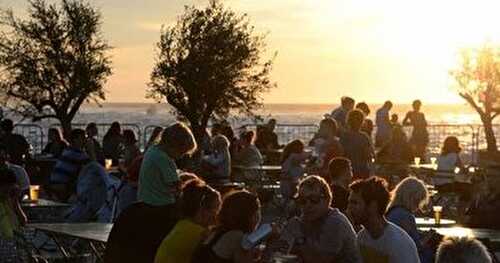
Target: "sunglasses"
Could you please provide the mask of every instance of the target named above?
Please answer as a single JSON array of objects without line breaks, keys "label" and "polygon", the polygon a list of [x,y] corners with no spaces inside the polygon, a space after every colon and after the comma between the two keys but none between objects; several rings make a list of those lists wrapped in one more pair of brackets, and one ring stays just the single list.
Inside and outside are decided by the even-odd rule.
[{"label": "sunglasses", "polygon": [[311,195],[309,196],[300,196],[296,198],[296,201],[298,205],[303,206],[307,205],[309,202],[311,205],[315,205],[319,203],[324,197],[323,195]]}]

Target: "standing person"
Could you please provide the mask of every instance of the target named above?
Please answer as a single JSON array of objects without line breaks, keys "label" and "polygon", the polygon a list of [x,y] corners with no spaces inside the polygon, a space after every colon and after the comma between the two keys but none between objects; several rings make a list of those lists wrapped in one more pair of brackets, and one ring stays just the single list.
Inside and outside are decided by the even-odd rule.
[{"label": "standing person", "polygon": [[86,138],[85,137],[85,132],[81,129],[73,129],[70,134],[70,146],[65,149],[57,161],[50,177],[50,188],[59,200],[66,201],[72,194],[76,193],[76,185],[81,168],[90,161],[89,157],[83,150]]},{"label": "standing person", "polygon": [[393,128],[391,139],[377,152],[377,162],[381,163],[394,164],[401,164],[403,168],[408,164],[412,163],[414,159],[412,152],[411,147],[403,130],[401,126],[398,125]]},{"label": "standing person", "polygon": [[364,113],[365,117],[365,119],[362,126],[361,131],[365,132],[369,137],[370,139],[372,138],[372,134],[374,127],[373,121],[370,119],[368,117],[370,113],[370,110],[368,104],[364,102],[359,102],[361,103],[356,104],[356,109],[360,110]]},{"label": "standing person", "polygon": [[377,127],[375,139],[375,146],[377,147],[381,147],[389,140],[391,136],[392,126],[389,117],[389,111],[392,109],[393,105],[391,101],[386,101],[381,108],[377,110],[376,115],[376,125]]},{"label": "standing person", "polygon": [[51,154],[53,157],[58,158],[62,153],[65,148],[69,146],[69,143],[64,139],[60,130],[61,129],[55,128],[50,128],[48,131],[48,142],[47,144],[42,151],[43,154]]},{"label": "standing person", "polygon": [[425,160],[425,156],[426,148],[428,144],[429,140],[429,135],[427,129],[427,122],[424,114],[420,111],[422,104],[420,100],[415,100],[412,104],[413,110],[408,112],[402,122],[404,126],[413,126],[412,134],[410,138],[410,143],[413,149],[414,155],[421,158],[421,160]]},{"label": "standing person", "polygon": [[339,128],[342,130],[347,129],[346,122],[347,114],[353,109],[355,104],[355,100],[354,99],[350,97],[345,96],[341,98],[341,104],[339,107],[332,111],[331,116],[339,125]]},{"label": "standing person", "polygon": [[372,177],[367,179],[357,181],[350,185],[350,192],[348,208],[348,213],[354,224],[360,224],[364,227],[358,234],[357,240],[360,248],[364,263],[380,262],[397,263],[403,262],[408,263],[418,263],[420,262],[416,246],[414,242],[404,230],[392,223],[387,221],[383,214],[385,214],[390,195],[387,189],[385,180],[377,177]]},{"label": "standing person", "polygon": [[183,217],[163,240],[157,251],[155,259],[155,263],[168,263],[172,262],[179,263],[190,263],[195,249],[206,234],[210,227],[216,223],[216,217],[220,209],[222,201],[219,193],[199,179],[190,179],[182,189],[182,194],[180,198],[180,208]]},{"label": "standing person", "polygon": [[144,151],[146,152],[149,147],[158,143],[161,137],[161,133],[163,132],[163,128],[161,127],[155,127],[152,132],[149,138],[147,143],[146,144]]},{"label": "standing person", "polygon": [[347,209],[349,193],[349,185],[352,181],[353,175],[351,163],[347,158],[338,157],[333,159],[329,162],[328,169],[329,172],[326,180],[329,184],[332,192],[332,202],[331,206],[339,209],[343,213],[345,213]]},{"label": "standing person", "polygon": [[273,149],[277,149],[281,148],[281,146],[278,141],[278,137],[276,133],[275,132],[276,125],[277,123],[276,119],[270,119],[267,124],[263,126],[257,127],[257,138],[255,143],[261,152],[262,151]]},{"label": "standing person", "polygon": [[362,125],[364,120],[364,114],[358,110],[349,111],[347,122],[348,130],[341,136],[340,141],[344,149],[344,156],[350,160],[353,168],[354,178],[367,178],[370,174],[369,165],[373,156],[373,148],[370,139],[366,133],[360,131]]},{"label": "standing person", "polygon": [[310,145],[314,147],[319,160],[320,173],[323,174],[327,173],[328,168],[328,164],[331,159],[335,157],[341,156],[344,154],[344,150],[342,146],[338,137],[338,127],[337,123],[334,119],[330,118],[324,118],[320,123],[318,132],[310,142]]},{"label": "standing person", "polygon": [[175,161],[187,154],[194,152],[197,146],[193,135],[188,127],[181,123],[177,123],[168,127],[163,131],[161,139],[157,145],[151,146],[145,154],[140,170],[138,194],[138,199],[151,206],[162,206],[172,204],[175,202],[178,189],[178,176]]},{"label": "standing person", "polygon": [[15,164],[19,165],[23,165],[25,158],[29,158],[30,153],[30,146],[25,137],[19,134],[13,133],[14,128],[14,122],[10,119],[4,119],[0,124],[1,134],[0,138],[0,142],[5,146],[10,157],[10,161]]},{"label": "standing person", "polygon": [[118,160],[123,156],[124,152],[124,141],[121,126],[119,122],[113,122],[108,130],[104,136],[103,141],[103,149],[105,158],[112,159],[114,164],[118,164]]},{"label": "standing person", "polygon": [[233,262],[237,263],[256,262],[258,255],[254,249],[247,250],[242,247],[242,241],[245,235],[253,232],[260,223],[261,217],[261,207],[260,202],[257,196],[245,190],[241,190],[230,193],[224,197],[220,211],[217,217],[217,223],[215,227],[194,253],[192,262],[196,263],[201,262]]},{"label": "standing person", "polygon": [[135,158],[136,159],[140,154],[141,156],[141,152],[137,144],[137,140],[135,134],[132,130],[128,129],[127,129],[123,131],[124,145],[124,162],[125,168],[129,167]]},{"label": "standing person", "polygon": [[98,135],[98,131],[96,123],[92,122],[87,124],[86,128],[87,140],[85,145],[85,149],[87,153],[92,160],[97,160],[99,163],[104,164],[104,154],[102,146],[96,138]]},{"label": "standing person", "polygon": [[423,263],[429,263],[433,262],[433,252],[431,247],[427,244],[426,240],[429,240],[428,236],[423,236],[418,232],[416,223],[415,214],[429,202],[429,195],[425,185],[422,181],[413,177],[407,177],[398,184],[394,189],[391,195],[391,198],[386,215],[387,220],[402,228],[412,239],[415,243],[419,252],[420,261]]},{"label": "standing person", "polygon": [[310,176],[300,182],[298,193],[297,201],[302,211],[302,215],[291,219],[280,235],[280,239],[286,242],[287,246],[292,248],[291,253],[299,256],[304,263],[327,262],[362,262],[360,253],[356,238],[356,234],[351,224],[345,215],[335,208],[329,207],[332,200],[332,194],[328,185],[323,178],[316,176]]}]

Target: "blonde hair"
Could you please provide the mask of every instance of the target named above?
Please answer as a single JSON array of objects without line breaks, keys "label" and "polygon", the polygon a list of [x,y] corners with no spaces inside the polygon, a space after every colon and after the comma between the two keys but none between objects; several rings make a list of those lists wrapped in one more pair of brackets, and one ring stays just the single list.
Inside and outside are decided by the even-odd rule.
[{"label": "blonde hair", "polygon": [[446,237],[441,243],[438,248],[436,254],[436,263],[466,263],[470,262],[483,263],[488,263],[493,262],[491,258],[486,247],[479,241],[469,237]]},{"label": "blonde hair", "polygon": [[409,210],[412,212],[428,203],[429,195],[424,182],[416,178],[412,177],[407,177],[399,183],[391,193],[391,200],[387,208],[391,208],[396,206],[400,206]]},{"label": "blonde hair", "polygon": [[195,139],[190,129],[183,123],[178,122],[166,128],[165,128],[162,134],[160,144],[163,144],[170,148],[180,151],[183,154],[190,154],[194,152],[197,148],[197,144]]}]

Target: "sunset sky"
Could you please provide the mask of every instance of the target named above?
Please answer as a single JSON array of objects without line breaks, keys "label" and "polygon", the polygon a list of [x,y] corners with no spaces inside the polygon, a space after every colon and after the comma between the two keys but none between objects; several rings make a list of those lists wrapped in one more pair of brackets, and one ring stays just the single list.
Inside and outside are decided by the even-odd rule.
[{"label": "sunset sky", "polygon": [[[272,76],[279,87],[265,96],[265,103],[336,103],[341,95],[348,95],[370,102],[379,102],[389,99],[402,104],[418,98],[430,103],[445,103],[462,102],[452,91],[452,82],[447,75],[453,64],[460,47],[478,45],[486,40],[493,42],[500,41],[500,0],[421,0],[417,1],[393,0],[225,0],[225,4],[234,10],[247,13],[259,32],[268,33],[267,41],[269,51],[278,51]],[[171,25],[182,12],[184,5],[206,6],[207,1],[155,0],[90,0],[92,4],[101,10],[103,17],[103,28],[104,36],[114,48],[112,52],[114,72],[107,85],[109,102],[144,102],[145,90],[154,61],[154,45],[159,39],[161,25]],[[17,14],[22,15],[27,5],[23,0],[0,0],[1,8],[13,8]]]}]

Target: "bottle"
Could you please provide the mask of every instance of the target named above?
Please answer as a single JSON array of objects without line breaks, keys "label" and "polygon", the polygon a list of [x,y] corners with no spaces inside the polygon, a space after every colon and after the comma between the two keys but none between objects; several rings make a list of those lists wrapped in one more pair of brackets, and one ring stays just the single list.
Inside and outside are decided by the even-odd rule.
[{"label": "bottle", "polygon": [[272,233],[272,228],[270,224],[262,224],[253,232],[244,236],[241,242],[242,249],[249,250],[255,247],[259,244]]}]

